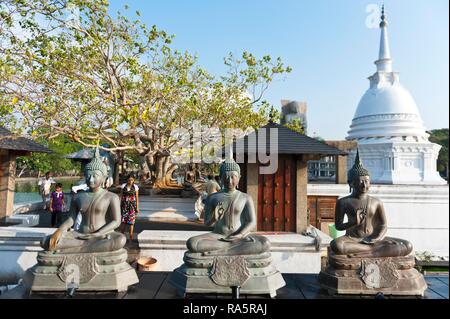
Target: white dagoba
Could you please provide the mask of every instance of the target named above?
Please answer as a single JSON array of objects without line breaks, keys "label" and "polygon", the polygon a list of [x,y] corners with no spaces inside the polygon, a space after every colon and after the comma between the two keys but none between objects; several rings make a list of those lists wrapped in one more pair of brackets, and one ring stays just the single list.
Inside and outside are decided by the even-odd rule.
[{"label": "white dagoba", "polygon": [[[392,70],[392,61],[389,46],[387,28],[388,24],[384,12],[383,6],[380,26],[381,32],[379,58],[375,62],[377,70],[370,78],[370,87],[361,98],[348,133],[347,140],[357,140],[360,155],[365,167],[371,172],[371,181],[376,184],[446,184],[445,180],[441,178],[436,168],[437,159],[441,146],[430,142],[417,107],[412,96],[399,82],[399,73]],[[349,154],[348,163],[349,168],[353,163],[356,151]]]}]

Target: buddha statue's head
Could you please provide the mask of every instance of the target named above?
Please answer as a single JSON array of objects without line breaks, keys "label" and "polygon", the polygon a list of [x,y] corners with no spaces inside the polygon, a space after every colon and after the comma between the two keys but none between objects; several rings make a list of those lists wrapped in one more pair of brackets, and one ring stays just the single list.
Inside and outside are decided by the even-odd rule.
[{"label": "buddha statue's head", "polygon": [[100,157],[99,150],[100,149],[96,148],[94,157],[86,166],[84,171],[86,183],[91,190],[95,190],[103,186],[105,181],[108,176],[108,171],[107,167]]},{"label": "buddha statue's head", "polygon": [[240,178],[240,168],[238,164],[232,159],[227,159],[220,167],[220,174],[219,174],[221,182],[225,190],[235,190],[239,182]]},{"label": "buddha statue's head", "polygon": [[354,165],[348,172],[348,183],[351,189],[355,192],[359,194],[367,193],[369,191],[370,183],[370,174],[368,170],[364,168],[361,162],[359,155],[359,151],[357,148],[357,152]]}]

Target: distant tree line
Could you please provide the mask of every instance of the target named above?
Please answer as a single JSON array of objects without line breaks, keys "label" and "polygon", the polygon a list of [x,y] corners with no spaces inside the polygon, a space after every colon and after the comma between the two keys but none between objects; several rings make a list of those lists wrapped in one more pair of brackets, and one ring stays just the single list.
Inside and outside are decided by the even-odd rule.
[{"label": "distant tree line", "polygon": [[65,136],[61,135],[49,141],[48,141],[43,138],[37,138],[36,141],[37,142],[48,147],[54,153],[33,153],[29,156],[18,157],[16,162],[17,164],[16,177],[39,177],[44,175],[48,170],[57,175],[72,176],[80,175],[81,171],[81,164],[65,157],[67,155],[82,149],[81,145],[72,141]]},{"label": "distant tree line", "polygon": [[434,143],[436,143],[442,146],[439,155],[437,163],[437,169],[441,175],[443,177],[448,180],[449,166],[448,150],[449,144],[449,128],[444,128],[442,129],[437,129],[429,131],[430,135],[429,140]]}]

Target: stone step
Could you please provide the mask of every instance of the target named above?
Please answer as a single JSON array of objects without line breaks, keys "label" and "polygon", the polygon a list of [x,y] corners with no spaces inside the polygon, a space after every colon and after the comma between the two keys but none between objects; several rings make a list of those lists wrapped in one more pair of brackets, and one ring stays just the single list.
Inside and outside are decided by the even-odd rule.
[{"label": "stone step", "polygon": [[[282,273],[319,273],[321,269],[321,255],[324,254],[331,238],[318,230],[316,230],[322,241],[322,249],[319,251],[315,251],[314,238],[294,233],[257,233],[267,237],[271,243],[271,252],[275,267]],[[183,262],[183,257],[186,250],[186,242],[189,238],[203,234],[209,233],[204,231],[171,231],[145,230],[138,234],[138,240],[141,256],[150,256],[156,258],[158,261],[157,271],[172,271],[180,266]]]},{"label": "stone step", "polygon": [[139,221],[169,221],[167,222],[174,221],[194,221],[198,220],[198,216],[192,211],[179,211],[173,210],[175,211],[164,210],[166,211],[142,211],[137,215],[136,220]]}]

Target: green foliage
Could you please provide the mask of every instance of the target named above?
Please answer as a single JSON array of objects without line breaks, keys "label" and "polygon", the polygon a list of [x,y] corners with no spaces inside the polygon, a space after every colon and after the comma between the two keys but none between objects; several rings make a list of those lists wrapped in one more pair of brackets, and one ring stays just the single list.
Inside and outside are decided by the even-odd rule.
[{"label": "green foliage", "polygon": [[17,171],[27,170],[35,174],[39,174],[41,175],[48,171],[58,174],[65,174],[69,171],[74,171],[79,174],[81,173],[81,166],[79,162],[75,162],[64,157],[64,156],[77,151],[82,148],[80,145],[71,141],[66,136],[60,136],[47,142],[42,138],[35,139],[37,142],[47,146],[54,153],[32,153],[32,156],[17,157]]},{"label": "green foliage", "polygon": [[[132,20],[119,12],[115,18],[108,15],[108,1],[74,0],[2,0],[6,4],[0,7],[0,16],[4,17],[0,25],[0,41],[5,45],[0,48],[0,114],[17,121],[16,128],[23,127],[33,136],[49,139],[64,135],[85,147],[93,147],[104,142],[111,146],[105,149],[114,152],[135,152],[148,161],[149,166],[167,156],[176,141],[170,134],[176,129],[182,128],[192,131],[192,122],[197,121],[210,127],[237,128],[257,127],[267,122],[268,114],[268,103],[261,98],[275,77],[291,72],[291,68],[284,65],[280,58],[274,59],[267,55],[259,59],[246,51],[237,59],[232,53],[224,60],[229,72],[219,77],[213,77],[197,63],[197,58],[188,52],[179,52],[171,47],[174,36],[154,26],[148,27],[138,19]],[[75,7],[79,9],[79,20],[67,21],[67,14]],[[21,32],[15,32],[18,26],[11,22],[18,15]],[[20,37],[18,33],[29,35]]]},{"label": "green foliage", "polygon": [[290,128],[290,129],[299,133],[303,135],[304,135],[304,128],[302,123],[300,119],[294,119],[292,122],[288,123],[285,124],[286,127]]},{"label": "green foliage", "polygon": [[441,145],[442,147],[439,154],[437,164],[437,168],[441,175],[448,179],[448,169],[449,159],[448,155],[449,141],[449,128],[444,128],[446,129],[441,129],[431,130],[429,140],[434,143]]},{"label": "green foliage", "polygon": [[[303,125],[300,119],[295,119],[288,123],[285,123],[284,126],[300,134],[305,134]],[[270,113],[270,118],[271,118],[273,122],[279,122],[281,118],[281,112],[272,107]]]}]

